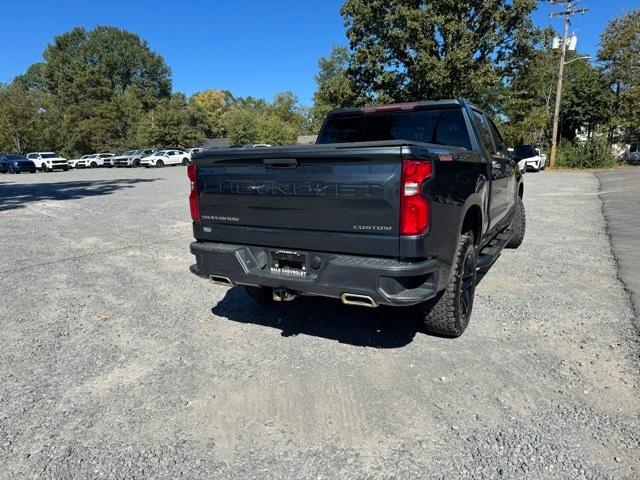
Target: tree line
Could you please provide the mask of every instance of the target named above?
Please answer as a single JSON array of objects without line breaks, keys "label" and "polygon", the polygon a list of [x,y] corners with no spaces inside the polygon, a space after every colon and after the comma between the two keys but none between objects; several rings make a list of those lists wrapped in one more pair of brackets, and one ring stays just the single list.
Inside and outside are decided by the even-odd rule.
[{"label": "tree line", "polygon": [[205,138],[225,136],[233,146],[259,142],[280,145],[295,142],[298,135],[308,131],[306,111],[291,92],[278,93],[271,102],[253,97],[237,97],[228,91],[211,89],[189,96],[171,91],[171,71],[162,57],[151,51],[147,43],[132,33],[115,28],[102,26],[89,31],[79,27],[58,36],[45,49],[42,62],[36,63],[9,84],[0,86],[0,151],[24,152],[38,150],[54,150],[70,155],[159,145],[188,147],[201,144]]},{"label": "tree line", "polygon": [[[551,124],[560,56],[560,50],[552,48],[554,30],[535,27],[530,19],[537,1],[467,0],[456,2],[430,1],[346,0],[341,9],[345,22],[348,45],[334,47],[330,55],[320,60],[316,80],[318,84],[311,113],[313,127],[317,129],[324,115],[333,107],[429,99],[465,97],[496,116],[508,144],[532,143],[544,146],[551,144]],[[600,155],[608,149],[595,144],[612,142],[627,141],[640,135],[640,8],[610,21],[601,35],[599,52],[593,61],[579,58],[585,54],[568,52],[560,119],[562,143],[572,155]],[[578,132],[589,140],[583,152],[573,150]]]},{"label": "tree line", "polygon": [[[188,146],[199,144],[206,138],[225,136],[231,145],[262,143],[281,145],[295,142],[297,135],[317,132],[326,113],[332,108],[414,100],[465,97],[494,114],[509,144],[525,143],[550,144],[551,116],[560,52],[552,47],[553,31],[536,27],[530,18],[537,0],[464,0],[460,2],[387,0],[346,0],[341,8],[348,44],[334,47],[329,56],[320,59],[312,108],[303,107],[291,92],[278,93],[271,101],[252,97],[237,97],[228,91],[211,89],[188,96],[172,91],[171,72],[164,59],[135,34],[112,27],[77,28],[58,36],[45,49],[42,62],[36,63],[9,84],[0,86],[0,151],[55,150],[71,155],[96,151],[159,145]],[[640,135],[640,8],[612,20],[601,34],[600,51],[593,61],[579,59],[580,53],[570,52],[561,109],[561,137],[566,144],[575,144],[576,132],[611,143]]]}]

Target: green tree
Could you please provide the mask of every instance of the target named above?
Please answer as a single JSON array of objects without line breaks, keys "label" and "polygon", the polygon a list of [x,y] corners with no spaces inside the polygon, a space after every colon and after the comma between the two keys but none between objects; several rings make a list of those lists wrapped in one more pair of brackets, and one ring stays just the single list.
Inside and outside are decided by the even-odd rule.
[{"label": "green tree", "polygon": [[[548,42],[545,47],[536,50],[517,76],[503,90],[503,94],[500,104],[500,111],[505,118],[502,128],[503,134],[510,145],[521,143],[550,144],[551,124],[558,70],[559,50],[550,50]],[[575,138],[577,130],[585,128],[589,137],[600,126],[606,123],[610,116],[612,96],[611,91],[602,73],[585,60],[576,60],[580,53],[571,53],[568,58],[569,63],[565,69],[565,79],[560,113],[562,137],[570,141]]]},{"label": "green tree", "polygon": [[523,143],[546,144],[549,136],[550,121],[555,95],[555,88],[559,58],[559,54],[549,49],[550,37],[546,45],[531,53],[530,60],[523,65],[518,75],[512,78],[510,82],[501,89],[499,108],[503,118],[501,130],[508,145],[512,146]]},{"label": "green tree", "polygon": [[611,138],[617,127],[622,127],[628,135],[640,135],[640,9],[635,9],[625,15],[611,20],[601,35],[598,57],[604,72],[615,94],[611,131]]},{"label": "green tree", "polygon": [[147,145],[164,146],[189,147],[203,140],[202,132],[198,128],[188,108],[186,97],[182,94],[176,93],[169,98],[161,101],[157,108],[146,114],[140,125],[137,133],[138,143]]},{"label": "green tree", "polygon": [[[140,131],[150,132],[138,127],[138,123],[144,123],[146,113],[162,104],[159,114],[163,119],[171,89],[170,72],[162,57],[151,51],[146,43],[136,35],[113,27],[98,27],[89,31],[79,27],[56,37],[46,48],[43,55],[44,61],[33,65],[13,82],[19,88],[40,99],[41,106],[31,123],[37,119],[41,148],[60,150],[68,155],[82,154],[100,150],[111,150],[134,145]],[[181,138],[193,136],[189,125],[184,125],[173,135]]]},{"label": "green tree", "polygon": [[349,66],[357,91],[371,101],[406,101],[452,97],[466,97],[483,106],[493,106],[496,92],[506,79],[516,74],[531,53],[538,35],[529,15],[536,8],[536,0],[468,0],[450,1],[398,0],[346,0],[341,10],[346,25],[350,48],[353,53]]},{"label": "green tree", "polygon": [[247,144],[259,143],[260,131],[259,118],[255,111],[247,108],[235,108],[224,114],[224,123],[229,141],[232,146],[241,146]]},{"label": "green tree", "polygon": [[217,90],[211,89],[193,94],[189,101],[189,105],[197,119],[199,126],[203,131],[204,135],[208,138],[218,137],[223,135],[224,131],[223,122],[224,113],[230,108],[230,104],[233,98],[230,92],[222,90]]},{"label": "green tree", "polygon": [[163,58],[151,51],[146,43],[135,34],[114,27],[100,26],[90,31],[79,27],[54,38],[54,42],[46,47],[44,54],[45,63],[41,73],[47,91],[53,94],[63,93],[78,74],[85,71],[94,71],[104,78],[108,87],[116,93],[124,93],[132,88],[147,107],[155,105],[157,99],[168,96],[171,90],[170,70]]},{"label": "green tree", "polygon": [[317,88],[313,98],[313,106],[310,112],[311,120],[310,128],[314,133],[318,132],[327,113],[334,108],[360,106],[366,100],[357,94],[354,82],[348,71],[351,56],[347,48],[343,46],[334,46],[329,56],[321,58],[318,63],[319,70],[315,77]]},{"label": "green tree", "polygon": [[607,123],[611,115],[611,110],[613,99],[613,95],[605,77],[601,71],[594,67],[585,60],[577,60],[567,66],[565,84],[561,104],[561,133],[564,138],[573,141],[577,130],[584,128],[589,138],[597,127]]},{"label": "green tree", "polygon": [[275,115],[270,115],[262,117],[258,123],[259,129],[259,142],[274,145],[283,145],[294,144],[300,132],[299,126],[292,122],[287,122]]},{"label": "green tree", "polygon": [[6,150],[21,153],[34,148],[39,144],[42,112],[42,98],[35,92],[31,92],[18,83],[14,83],[4,86],[0,86],[0,150]]},{"label": "green tree", "polygon": [[235,146],[256,143],[267,143],[273,145],[283,145],[295,143],[298,135],[307,131],[308,116],[299,104],[297,98],[290,92],[275,94],[273,102],[269,103],[263,99],[257,99],[252,97],[238,98],[233,99],[233,106],[223,117],[223,125],[231,144]]}]

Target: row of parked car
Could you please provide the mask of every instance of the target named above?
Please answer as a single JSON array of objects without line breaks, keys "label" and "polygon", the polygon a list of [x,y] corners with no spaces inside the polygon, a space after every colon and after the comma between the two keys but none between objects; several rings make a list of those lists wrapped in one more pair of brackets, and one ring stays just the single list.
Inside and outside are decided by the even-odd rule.
[{"label": "row of parked car", "polygon": [[176,148],[159,148],[155,149],[147,149],[131,150],[114,153],[105,152],[86,155],[78,158],[68,160],[53,152],[33,152],[26,155],[18,154],[0,154],[0,172],[7,173],[16,173],[27,172],[34,173],[39,170],[44,172],[48,171],[61,170],[65,171],[76,168],[119,167],[163,167],[167,165],[186,165],[190,162],[192,154],[200,152],[201,148],[182,149]]}]

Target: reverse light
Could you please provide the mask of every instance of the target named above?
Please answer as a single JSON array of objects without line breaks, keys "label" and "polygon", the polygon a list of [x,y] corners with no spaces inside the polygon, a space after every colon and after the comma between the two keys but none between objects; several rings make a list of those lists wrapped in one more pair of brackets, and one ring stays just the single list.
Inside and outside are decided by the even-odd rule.
[{"label": "reverse light", "polygon": [[400,213],[400,235],[419,235],[423,233],[428,229],[430,221],[430,213],[428,200],[421,192],[423,182],[431,177],[432,173],[432,165],[430,161],[414,160],[404,160],[402,164],[402,183]]},{"label": "reverse light", "polygon": [[187,167],[187,173],[190,183],[190,188],[189,201],[191,217],[194,222],[200,222],[200,217],[198,199],[198,194],[196,180],[196,164],[189,164]]}]

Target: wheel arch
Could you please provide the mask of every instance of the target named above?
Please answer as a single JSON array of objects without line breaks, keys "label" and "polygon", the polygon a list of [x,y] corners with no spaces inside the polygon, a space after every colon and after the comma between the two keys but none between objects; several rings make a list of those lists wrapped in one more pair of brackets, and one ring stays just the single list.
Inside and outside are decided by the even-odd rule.
[{"label": "wheel arch", "polygon": [[474,244],[479,245],[482,237],[483,227],[483,217],[482,210],[479,204],[473,203],[467,207],[462,218],[462,222],[459,233],[461,235],[469,231],[473,232],[474,238]]}]

